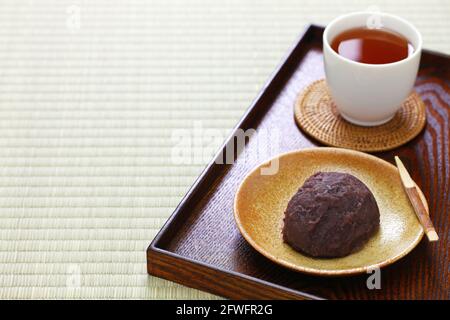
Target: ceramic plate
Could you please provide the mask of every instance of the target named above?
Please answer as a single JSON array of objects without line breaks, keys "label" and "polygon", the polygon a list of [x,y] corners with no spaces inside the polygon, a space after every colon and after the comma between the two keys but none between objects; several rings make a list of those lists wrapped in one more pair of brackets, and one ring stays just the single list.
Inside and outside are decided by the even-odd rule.
[{"label": "ceramic plate", "polygon": [[[412,250],[420,241],[424,233],[404,190],[396,167],[389,163],[374,156],[355,151],[335,148],[313,148],[283,154],[271,160],[279,160],[279,166],[276,174],[268,175],[266,171],[261,174],[261,168],[269,166],[267,162],[260,165],[245,177],[236,194],[234,208],[237,225],[244,238],[259,252],[274,262],[294,270],[319,275],[346,275],[366,272],[372,268],[386,266],[400,259]],[[282,231],[284,212],[288,202],[307,178],[318,171],[334,171],[352,174],[366,184],[375,196],[380,212],[380,229],[361,250],[345,257],[329,259],[311,258],[296,251],[282,241]],[[423,193],[418,190],[423,200]]]}]

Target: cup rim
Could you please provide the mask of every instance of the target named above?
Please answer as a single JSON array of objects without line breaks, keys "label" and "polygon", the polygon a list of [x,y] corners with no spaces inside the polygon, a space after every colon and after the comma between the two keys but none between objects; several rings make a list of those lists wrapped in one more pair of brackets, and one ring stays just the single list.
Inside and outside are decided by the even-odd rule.
[{"label": "cup rim", "polygon": [[[336,58],[351,64],[372,68],[380,68],[389,67],[401,64],[406,63],[414,58],[421,53],[423,40],[421,34],[415,26],[407,20],[396,15],[383,12],[375,11],[359,11],[342,15],[337,17],[330,22],[326,27],[323,33],[322,41],[324,45],[331,53]],[[375,14],[397,20],[408,26],[418,37],[418,43],[412,55],[410,55],[404,59],[395,62],[380,64],[371,64],[354,61],[338,54],[331,46],[327,39],[328,33],[331,27],[336,23],[354,16],[361,15],[366,15],[368,14]]]}]

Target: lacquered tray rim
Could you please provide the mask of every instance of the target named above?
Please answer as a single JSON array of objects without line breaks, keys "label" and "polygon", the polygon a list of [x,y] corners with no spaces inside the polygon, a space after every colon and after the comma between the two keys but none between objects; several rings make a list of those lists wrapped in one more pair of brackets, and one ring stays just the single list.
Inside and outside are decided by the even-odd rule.
[{"label": "lacquered tray rim", "polygon": [[249,281],[258,283],[265,286],[271,287],[275,289],[282,290],[293,295],[301,297],[305,299],[314,300],[320,300],[324,299],[324,298],[307,293],[295,290],[260,279],[230,270],[226,270],[222,269],[210,264],[184,257],[170,251],[162,249],[152,245],[150,245],[147,252],[150,257],[152,252],[162,254],[170,257],[176,260],[181,260],[189,262],[200,266],[207,269],[213,270],[219,273],[230,275],[234,277],[241,278]]}]

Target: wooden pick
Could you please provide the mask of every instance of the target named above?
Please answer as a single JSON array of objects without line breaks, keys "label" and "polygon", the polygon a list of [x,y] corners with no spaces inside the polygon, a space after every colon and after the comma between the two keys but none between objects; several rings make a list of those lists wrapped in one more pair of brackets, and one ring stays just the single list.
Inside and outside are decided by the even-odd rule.
[{"label": "wooden pick", "polygon": [[439,238],[425,207],[419,194],[415,183],[406,169],[399,157],[395,155],[395,160],[399,171],[402,183],[407,194],[411,202],[415,212],[420,222],[423,227],[429,241],[431,242],[438,241]]}]

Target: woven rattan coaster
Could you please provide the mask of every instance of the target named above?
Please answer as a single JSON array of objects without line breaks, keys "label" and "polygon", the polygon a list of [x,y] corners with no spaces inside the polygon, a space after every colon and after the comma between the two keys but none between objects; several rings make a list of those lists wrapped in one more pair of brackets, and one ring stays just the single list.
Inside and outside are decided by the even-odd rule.
[{"label": "woven rattan coaster", "polygon": [[295,104],[295,119],[300,128],[309,135],[326,145],[340,147],[368,152],[385,151],[401,146],[416,137],[424,127],[426,122],[425,104],[417,93],[412,93],[403,104],[392,120],[382,125],[373,127],[365,127],[352,124],[343,119],[339,114],[328,92],[325,80],[322,79],[314,82],[305,89],[299,96]]}]

